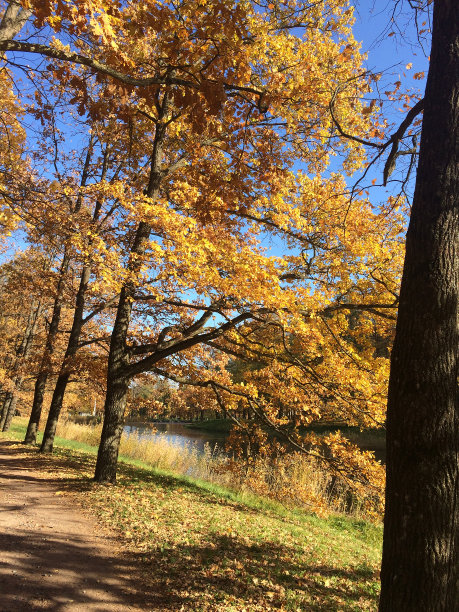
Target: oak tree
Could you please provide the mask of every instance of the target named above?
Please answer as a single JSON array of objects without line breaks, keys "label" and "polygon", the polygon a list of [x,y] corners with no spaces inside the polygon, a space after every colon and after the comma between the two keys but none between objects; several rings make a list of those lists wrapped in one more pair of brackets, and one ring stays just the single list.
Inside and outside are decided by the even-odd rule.
[{"label": "oak tree", "polygon": [[387,420],[387,484],[380,610],[393,612],[425,610],[445,612],[459,607],[459,524],[458,503],[459,465],[458,461],[459,439],[458,364],[459,210],[458,199],[459,185],[458,142],[459,116],[459,14],[455,1],[434,1],[431,57],[425,95],[419,161],[409,227],[406,239],[406,252],[394,346],[392,351]]}]

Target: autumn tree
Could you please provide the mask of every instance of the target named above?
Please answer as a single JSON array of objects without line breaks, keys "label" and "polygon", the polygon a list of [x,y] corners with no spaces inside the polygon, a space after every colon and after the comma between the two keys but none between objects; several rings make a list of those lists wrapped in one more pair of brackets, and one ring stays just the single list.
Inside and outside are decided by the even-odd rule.
[{"label": "autumn tree", "polygon": [[36,354],[44,333],[45,315],[49,306],[49,295],[45,288],[50,276],[54,257],[37,249],[30,249],[18,255],[11,261],[2,266],[1,275],[2,279],[1,284],[2,316],[1,326],[2,348],[2,384],[4,395],[0,419],[0,426],[5,431],[9,428],[16,409],[16,405],[26,379],[35,368]]},{"label": "autumn tree", "polygon": [[[345,174],[362,166],[366,134],[381,140],[380,151],[400,141],[399,135],[383,143],[383,126],[374,122],[374,104],[364,104],[362,94],[370,90],[372,76],[363,72],[358,46],[351,35],[352,10],[342,1],[296,6],[284,3],[234,5],[230,2],[167,4],[120,5],[105,7],[93,2],[77,3],[79,10],[67,4],[31,2],[23,10],[14,1],[5,9],[0,47],[10,58],[15,52],[46,59],[48,79],[72,94],[68,106],[94,122],[108,116],[107,130],[113,129],[130,162],[110,185],[102,180],[88,188],[58,180],[58,190],[72,189],[72,203],[82,193],[116,211],[116,224],[102,259],[112,250],[111,267],[95,266],[86,255],[80,259],[84,267],[69,348],[42,448],[51,451],[58,415],[85,316],[87,283],[105,284],[109,301],[115,295],[117,308],[109,355],[104,426],[95,479],[114,480],[128,386],[134,378],[146,371],[158,370],[161,375],[209,389],[217,405],[231,414],[241,401],[263,422],[285,432],[286,414],[293,424],[287,433],[288,442],[306,452],[327,445],[321,457],[338,471],[358,474],[362,485],[374,479],[380,487],[382,471],[341,437],[299,439],[295,427],[326,415],[344,414],[349,422],[364,427],[382,423],[387,361],[376,358],[371,333],[390,337],[397,297],[400,240],[404,200],[390,200],[378,213],[361,192],[350,205],[346,180],[329,170],[330,157],[341,154]],[[233,357],[263,364],[237,386],[225,374],[224,361]],[[269,236],[283,245],[280,257],[266,251],[262,243]],[[80,251],[86,251],[95,225],[84,221]],[[280,411],[282,394],[288,397],[284,412]],[[27,74],[34,71],[13,56]],[[51,113],[43,104],[42,119]],[[110,268],[111,282],[103,279]]]},{"label": "autumn tree", "polygon": [[[49,26],[57,36],[46,43],[20,38],[25,15],[16,8],[10,10],[12,33],[0,42],[0,48],[9,53],[20,52],[49,58],[48,74],[71,89],[80,112],[98,117],[110,111],[126,124],[125,135],[119,139],[137,162],[137,172],[126,172],[120,182],[106,188],[103,196],[125,216],[117,235],[126,253],[119,251],[120,296],[109,358],[106,416],[96,478],[114,480],[118,444],[122,429],[124,404],[129,383],[135,376],[158,365],[172,377],[194,373],[211,345],[216,358],[244,344],[249,322],[268,329],[285,327],[287,337],[300,328],[308,357],[297,367],[314,378],[308,359],[317,366],[326,361],[316,384],[322,390],[309,396],[299,391],[309,421],[323,397],[329,395],[328,408],[340,404],[332,392],[348,373],[337,355],[351,353],[345,363],[358,363],[357,341],[350,342],[345,313],[358,307],[366,313],[360,336],[396,304],[397,248],[400,223],[392,214],[393,202],[376,219],[364,198],[349,209],[345,181],[326,170],[332,154],[345,153],[344,171],[351,172],[363,162],[361,142],[345,143],[336,127],[362,136],[370,130],[373,107],[362,103],[361,95],[370,88],[351,32],[352,10],[339,1],[293,8],[277,2],[263,8],[249,4],[235,8],[229,3],[159,5],[102,7],[86,2],[81,11],[42,2],[30,4],[30,28]],[[372,384],[359,384],[358,400],[350,392],[353,383],[359,380],[357,366],[346,393],[355,415],[363,410],[379,422],[380,403],[369,402]],[[270,381],[269,369],[280,381],[287,370],[270,355],[264,373],[251,383],[249,400],[256,401],[256,389]],[[285,245],[287,257],[267,255],[261,243],[268,233]],[[389,242],[380,250],[374,248],[383,227]],[[384,364],[380,364],[377,397],[382,394]],[[93,81],[71,66],[75,64],[89,68]],[[351,243],[366,233],[368,239],[356,250]],[[322,354],[329,341],[344,349],[341,353],[331,349]],[[362,277],[371,271],[376,279],[365,285]],[[303,165],[302,173],[293,169],[295,159]],[[373,220],[377,233],[360,219]],[[273,414],[268,403],[260,414]],[[275,341],[283,352],[282,333]]]},{"label": "autumn tree", "polygon": [[[322,105],[299,106],[312,84],[296,70],[306,58],[313,81],[319,73],[311,69],[313,57],[320,63],[325,62],[327,52],[339,58],[336,78],[345,78],[341,71],[350,66],[345,59],[355,51],[348,38],[344,47],[335,47],[331,35],[340,28],[335,16],[324,26],[312,27],[303,41],[284,30],[272,15],[249,11],[239,27],[245,38],[252,28],[254,43],[232,48],[227,58],[220,49],[218,61],[209,64],[203,55],[197,21],[181,20],[186,25],[177,40],[177,54],[187,57],[195,53],[194,66],[205,66],[208,85],[202,86],[202,92],[183,93],[176,85],[158,89],[156,105],[143,112],[154,124],[152,156],[143,198],[137,196],[137,210],[143,209],[144,218],[136,230],[127,271],[132,280],[123,286],[111,341],[105,418],[96,471],[96,480],[113,480],[127,389],[131,378],[169,357],[226,334],[253,317],[261,318],[283,309],[297,309],[298,293],[283,286],[281,280],[284,263],[263,256],[257,245],[257,233],[272,231],[282,236],[301,234],[306,222],[300,211],[297,220],[293,212],[299,192],[304,202],[323,186],[331,203],[343,187],[336,178],[311,180],[304,176],[297,179],[288,167],[293,155],[301,155],[312,171],[321,172],[337,141],[323,139],[323,129],[329,119],[330,81]],[[133,306],[137,301],[143,304],[146,319],[154,323],[152,341],[147,339],[148,324],[139,330],[141,337],[130,346],[128,342]],[[296,53],[298,64],[283,75],[272,50],[282,47]],[[358,147],[349,147],[346,164],[349,169],[359,163]],[[204,297],[192,304],[180,294],[193,290]],[[214,100],[223,78],[226,90],[235,94]],[[310,44],[317,46],[322,39],[327,41],[322,53],[314,56]],[[297,138],[298,133],[315,144],[306,151]],[[351,99],[343,96],[339,102],[343,120],[347,117],[344,107]],[[223,28],[220,38],[223,50],[229,37]],[[190,254],[198,262],[200,269],[190,268]],[[258,91],[248,84],[251,72],[253,82],[259,82]],[[158,328],[158,322],[165,318],[173,323]],[[254,117],[240,125],[238,116]],[[206,8],[200,10],[200,18],[208,19]],[[232,18],[226,27],[237,32]],[[317,15],[311,9],[307,16],[316,19]],[[183,178],[174,176],[179,166]],[[281,131],[274,126],[277,120],[283,126]],[[180,234],[187,237],[183,244],[179,240]],[[150,239],[151,235],[160,237],[160,242]],[[281,154],[282,145],[288,152]],[[206,54],[214,51],[205,47]]]}]

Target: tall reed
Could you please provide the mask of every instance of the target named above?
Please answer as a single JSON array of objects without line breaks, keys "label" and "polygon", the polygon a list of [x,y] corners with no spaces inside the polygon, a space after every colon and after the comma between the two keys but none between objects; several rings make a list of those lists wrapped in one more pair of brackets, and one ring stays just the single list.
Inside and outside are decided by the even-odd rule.
[{"label": "tall reed", "polygon": [[[360,514],[361,506],[352,498],[348,489],[338,483],[314,461],[298,452],[274,458],[264,457],[251,458],[249,462],[230,458],[221,450],[212,451],[209,445],[201,452],[195,443],[190,442],[180,446],[173,445],[163,435],[159,434],[148,439],[138,437],[135,433],[122,436],[120,454],[127,457],[140,460],[154,467],[214,483],[241,492],[254,494],[274,499],[286,505],[304,507],[320,514],[326,514],[330,512],[344,512],[356,515]],[[59,425],[57,434],[61,437],[97,446],[101,432],[101,425],[85,425],[63,420]]]}]

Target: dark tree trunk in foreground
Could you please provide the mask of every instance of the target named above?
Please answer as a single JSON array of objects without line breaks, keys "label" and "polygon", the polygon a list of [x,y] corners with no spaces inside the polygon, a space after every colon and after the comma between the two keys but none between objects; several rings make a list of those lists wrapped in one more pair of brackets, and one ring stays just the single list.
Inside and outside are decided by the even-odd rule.
[{"label": "dark tree trunk in foreground", "polygon": [[98,482],[109,482],[114,483],[116,479],[117,466],[120,442],[124,424],[124,417],[129,380],[121,377],[116,376],[108,385],[105,403],[105,415],[99,448],[95,472],[94,480]]},{"label": "dark tree trunk in foreground", "polygon": [[388,406],[387,435],[387,482],[380,612],[451,612],[459,610],[459,471],[458,342],[459,230],[459,8],[456,0],[437,0],[434,4],[434,19],[430,67],[426,90],[419,163],[411,219],[407,235],[406,252],[395,341],[392,354]]}]

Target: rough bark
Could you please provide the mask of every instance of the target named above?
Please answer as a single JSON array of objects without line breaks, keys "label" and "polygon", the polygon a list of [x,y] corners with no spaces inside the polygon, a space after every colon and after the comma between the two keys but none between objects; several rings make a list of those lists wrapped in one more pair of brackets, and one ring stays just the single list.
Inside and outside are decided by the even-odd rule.
[{"label": "rough bark", "polygon": [[94,479],[98,482],[110,482],[114,483],[116,479],[117,465],[120,442],[124,424],[124,416],[129,380],[118,375],[109,381],[107,380],[108,385],[105,403],[105,415],[98,453]]},{"label": "rough bark", "polygon": [[[115,482],[120,441],[123,428],[127,393],[129,385],[129,379],[126,375],[126,370],[129,364],[129,354],[127,346],[127,339],[132,310],[133,298],[136,288],[133,282],[127,284],[122,288],[115,321],[111,337],[107,376],[107,391],[104,409],[104,419],[94,478],[98,482]],[[131,252],[133,256],[131,268],[138,265],[139,258],[145,251],[146,243],[150,234],[150,226],[142,221],[137,229],[136,236]]]},{"label": "rough bark", "polygon": [[[123,427],[127,393],[129,384],[129,377],[126,372],[129,365],[130,357],[127,341],[133,302],[136,289],[135,281],[128,281],[122,289],[110,342],[107,378],[107,393],[104,408],[104,419],[94,478],[98,482],[115,482],[120,440]],[[165,127],[158,122],[156,129],[151,160],[149,182],[144,194],[153,199],[158,196],[162,177],[161,166],[165,133]],[[131,250],[131,256],[127,268],[135,275],[139,271],[151,231],[150,224],[140,221]],[[169,102],[167,95],[162,101],[162,114],[165,115]]]},{"label": "rough bark", "polygon": [[459,195],[459,13],[456,0],[437,0],[434,5],[431,61],[426,89],[419,162],[411,218],[407,236],[405,262],[401,288],[395,343],[392,351],[387,424],[387,481],[380,612],[451,612],[459,609],[459,434],[458,373]]},{"label": "rough bark", "polygon": [[0,41],[5,41],[14,38],[23,27],[30,16],[31,16],[32,12],[23,8],[20,2],[10,2],[7,7],[0,23]]}]

